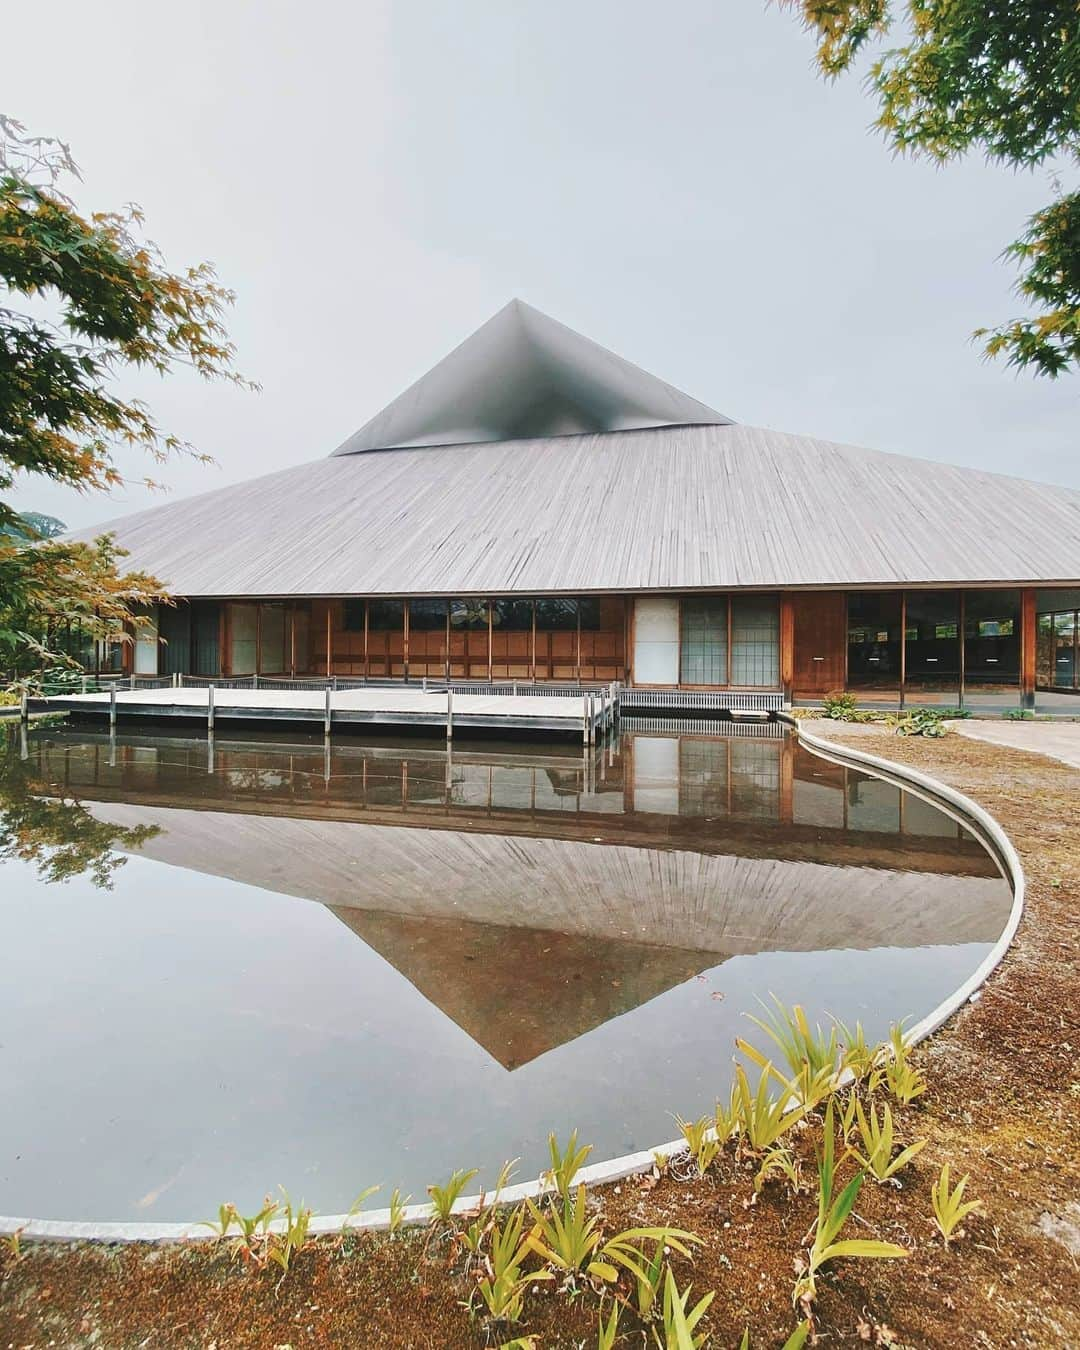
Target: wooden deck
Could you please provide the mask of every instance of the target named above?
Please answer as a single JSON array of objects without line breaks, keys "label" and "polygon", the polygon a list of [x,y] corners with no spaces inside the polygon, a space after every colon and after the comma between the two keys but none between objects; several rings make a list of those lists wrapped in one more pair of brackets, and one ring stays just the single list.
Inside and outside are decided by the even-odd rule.
[{"label": "wooden deck", "polygon": [[384,687],[338,690],[167,687],[150,689],[122,689],[28,700],[28,713],[61,711],[83,716],[139,720],[176,719],[204,722],[209,730],[221,722],[314,723],[328,734],[332,729],[358,725],[413,726],[444,731],[449,740],[455,733],[480,730],[552,734],[573,737],[588,743],[601,738],[613,724],[617,711],[617,695],[584,692],[576,695],[447,693]]}]

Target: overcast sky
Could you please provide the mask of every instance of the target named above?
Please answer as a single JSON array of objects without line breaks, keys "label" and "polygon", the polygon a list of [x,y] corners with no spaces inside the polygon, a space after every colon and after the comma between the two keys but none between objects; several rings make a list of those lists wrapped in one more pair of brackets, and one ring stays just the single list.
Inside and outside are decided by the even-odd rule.
[{"label": "overcast sky", "polygon": [[[739,421],[1080,487],[1076,376],[1053,384],[983,362],[970,331],[1018,312],[999,252],[1050,193],[1044,175],[1020,176],[973,161],[943,170],[895,159],[868,127],[874,112],[857,75],[829,86],[813,70],[811,41],[790,15],[758,0],[542,0],[256,3],[229,1],[54,3],[6,8],[2,109],[35,131],[67,138],[84,173],[78,201],[96,210],[136,200],[172,268],[209,257],[238,298],[230,323],[242,370],[263,385],[257,395],[177,375],[124,386],[149,400],[163,425],[215,456],[215,468],[180,462],[157,471],[177,497],[324,456],[515,294]],[[87,525],[162,500],[138,488],[84,499],[38,480],[20,487],[16,504]]]}]

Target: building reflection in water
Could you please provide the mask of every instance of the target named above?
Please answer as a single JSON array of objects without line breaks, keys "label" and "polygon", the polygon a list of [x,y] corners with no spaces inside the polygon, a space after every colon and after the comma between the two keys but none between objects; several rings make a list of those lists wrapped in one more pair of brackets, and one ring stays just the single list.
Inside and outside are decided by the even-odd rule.
[{"label": "building reflection in water", "polygon": [[1011,897],[994,860],[981,843],[941,809],[884,781],[812,756],[774,724],[756,731],[633,731],[594,751],[485,744],[451,750],[425,741],[302,741],[280,735],[218,736],[209,755],[206,739],[65,729],[32,734],[27,767],[43,792],[63,790],[116,828],[155,827],[139,851],[164,863],[322,903],[509,1070],[542,1055],[736,955],[993,942],[1004,925]]}]

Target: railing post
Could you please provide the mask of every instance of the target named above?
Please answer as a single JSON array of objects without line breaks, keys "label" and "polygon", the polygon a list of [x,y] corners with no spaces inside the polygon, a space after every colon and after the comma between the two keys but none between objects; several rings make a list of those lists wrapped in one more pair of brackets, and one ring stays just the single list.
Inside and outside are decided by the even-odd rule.
[{"label": "railing post", "polygon": [[331,730],[331,722],[332,710],[331,706],[332,690],[330,685],[328,684],[325,691],[324,728],[324,736],[329,738]]},{"label": "railing post", "polygon": [[110,731],[114,731],[116,726],[117,713],[116,694],[116,681],[112,681],[110,687],[110,706],[109,719]]},{"label": "railing post", "polygon": [[208,687],[207,722],[208,735],[212,736],[214,728],[215,718],[215,686],[211,683]]},{"label": "railing post", "polygon": [[130,676],[130,680],[129,687],[132,692],[136,689],[136,677],[134,673]]},{"label": "railing post", "polygon": [[258,686],[258,674],[253,672],[252,679],[252,688],[257,690]]},{"label": "railing post", "polygon": [[25,725],[28,721],[29,716],[28,705],[28,692],[25,687],[21,690],[20,697],[20,721]]},{"label": "railing post", "polygon": [[452,690],[448,685],[447,692],[447,709],[446,732],[446,738],[449,743],[453,738],[453,697]]},{"label": "railing post", "polygon": [[87,692],[87,677],[84,673],[81,678],[81,692],[84,696]]}]

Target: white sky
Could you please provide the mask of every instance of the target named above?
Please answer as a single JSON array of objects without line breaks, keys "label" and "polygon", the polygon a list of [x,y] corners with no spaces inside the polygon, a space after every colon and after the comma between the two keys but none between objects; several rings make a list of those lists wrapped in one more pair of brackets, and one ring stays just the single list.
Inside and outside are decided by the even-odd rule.
[{"label": "white sky", "polygon": [[[812,69],[812,43],[789,14],[758,0],[688,0],[666,7],[649,0],[497,0],[265,3],[191,1],[55,3],[6,9],[3,112],[70,141],[86,180],[77,197],[90,210],[138,200],[173,269],[209,257],[239,296],[229,324],[245,371],[264,386],[257,395],[179,375],[124,384],[150,402],[161,423],[215,456],[215,468],[179,462],[156,472],[178,497],[323,456],[515,294],[739,421],[1080,487],[1076,378],[1050,383],[983,362],[970,331],[1018,312],[999,253],[1050,194],[1046,180],[972,162],[942,170],[895,159],[868,127],[874,111],[857,75],[829,86]],[[15,504],[85,525],[163,500],[140,489],[83,498],[38,480],[20,487]],[[135,475],[154,471],[136,457],[122,466]]]}]

